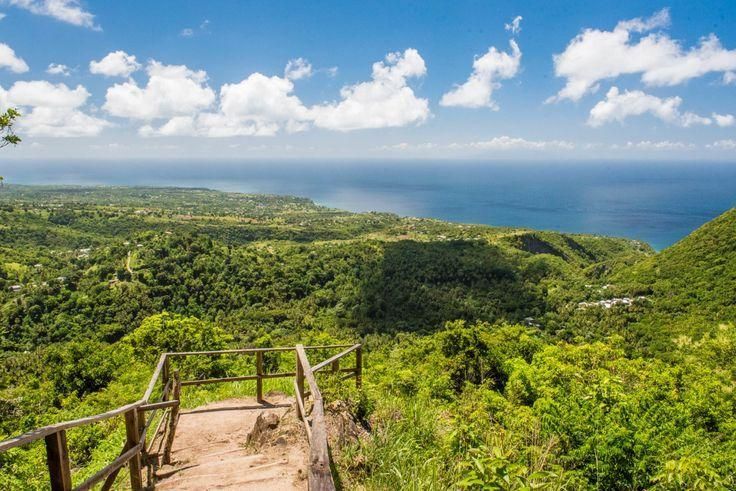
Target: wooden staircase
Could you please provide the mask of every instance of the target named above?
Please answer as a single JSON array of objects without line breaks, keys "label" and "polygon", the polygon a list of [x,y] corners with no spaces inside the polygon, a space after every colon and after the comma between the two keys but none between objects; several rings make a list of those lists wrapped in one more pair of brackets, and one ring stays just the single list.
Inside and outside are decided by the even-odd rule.
[{"label": "wooden staircase", "polygon": [[[344,373],[343,379],[354,378],[358,388],[362,382],[362,345],[344,345],[255,348],[215,351],[162,353],[143,397],[137,401],[100,414],[38,428],[22,435],[0,442],[0,453],[45,439],[50,488],[55,491],[88,490],[100,484],[103,491],[112,488],[120,471],[127,466],[132,491],[148,489],[249,489],[252,483],[255,489],[304,489],[303,482],[311,491],[334,490],[335,486],[331,472],[322,396],[315,375],[328,366],[333,374]],[[125,423],[126,442],[117,458],[83,482],[74,487],[66,437],[66,430],[122,417]],[[292,405],[294,409],[294,420],[304,424],[303,442],[292,442],[288,447],[269,454],[248,454],[242,445],[243,434],[259,415],[269,411],[286,414]],[[209,357],[222,355],[255,356],[256,374],[206,379],[180,380],[179,373],[172,365],[179,359],[189,357]],[[183,413],[180,407],[180,393],[184,386],[234,382],[243,380],[256,380],[256,399],[240,399],[214,404]],[[270,352],[294,352],[296,360],[294,372],[268,373],[264,371],[263,356]],[[293,378],[295,397],[269,396],[270,400],[263,399],[263,379]],[[340,352],[313,366],[309,363],[307,353],[312,350]],[[340,360],[354,353],[354,367],[340,368]],[[299,475],[300,468],[307,476]]]}]

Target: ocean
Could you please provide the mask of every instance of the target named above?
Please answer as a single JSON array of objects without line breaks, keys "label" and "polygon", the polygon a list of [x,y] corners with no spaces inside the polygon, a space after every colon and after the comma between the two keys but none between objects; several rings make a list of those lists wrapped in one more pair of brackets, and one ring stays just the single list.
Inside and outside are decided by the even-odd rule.
[{"label": "ocean", "polygon": [[736,163],[628,162],[481,162],[459,161],[295,161],[121,161],[33,161],[0,163],[0,172],[9,184],[153,185],[203,187],[227,191],[294,195],[312,198],[318,204],[353,211],[388,211],[404,216],[430,217],[457,222],[510,226],[626,237],[647,242],[658,250],[673,244],[699,226],[736,205]]}]

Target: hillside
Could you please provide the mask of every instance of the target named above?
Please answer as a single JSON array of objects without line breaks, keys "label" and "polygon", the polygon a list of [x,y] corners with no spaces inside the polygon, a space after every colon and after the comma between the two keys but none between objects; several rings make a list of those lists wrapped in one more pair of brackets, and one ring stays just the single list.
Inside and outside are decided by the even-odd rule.
[{"label": "hillside", "polygon": [[323,208],[301,198],[231,194],[205,190],[140,188],[40,188],[8,187],[0,196],[0,326],[0,346],[16,350],[84,337],[114,342],[149,315],[165,310],[215,320],[246,342],[275,328],[291,333],[306,328],[350,328],[360,332],[433,331],[450,319],[519,321],[546,311],[546,283],[578,276],[582,268],[626,254],[642,255],[648,251],[636,242],[619,239],[457,224],[377,213],[357,214]]},{"label": "hillside", "polygon": [[683,335],[696,339],[707,333],[713,333],[720,324],[734,324],[736,320],[736,209],[731,209],[712,221],[704,225],[685,238],[655,256],[642,260],[629,268],[620,270],[611,280],[633,296],[642,295],[648,298],[647,306],[631,329],[639,332],[649,347],[666,350],[670,341]]},{"label": "hillside", "polygon": [[[137,398],[160,351],[363,341],[365,349],[364,390],[358,391],[325,382],[325,400],[342,400],[370,435],[332,449],[336,472],[345,489],[400,489],[408,481],[420,489],[728,489],[736,486],[736,402],[734,390],[736,331],[719,325],[733,320],[734,262],[733,210],[659,255],[640,242],[616,238],[453,223],[381,213],[351,213],[317,206],[308,199],[171,188],[5,187],[0,196],[0,439],[48,423],[99,412]],[[75,481],[90,475],[119,448],[125,429],[111,425],[69,434]],[[0,488],[44,488],[42,445],[0,455]],[[184,375],[233,376],[254,371],[253,361],[222,358],[180,366]],[[227,388],[207,386],[186,391],[184,405],[190,407],[253,391],[246,381]],[[293,371],[293,359],[277,356],[264,361],[275,370]],[[689,342],[674,342],[680,333],[690,334]],[[271,385],[288,393],[291,387]]]},{"label": "hillside", "polygon": [[651,295],[657,299],[655,310],[659,314],[673,317],[685,314],[700,317],[705,320],[712,320],[736,319],[736,233],[736,209],[732,209],[710,222],[704,225],[682,240],[653,257],[643,261],[620,275],[621,279],[640,285],[642,293]]}]

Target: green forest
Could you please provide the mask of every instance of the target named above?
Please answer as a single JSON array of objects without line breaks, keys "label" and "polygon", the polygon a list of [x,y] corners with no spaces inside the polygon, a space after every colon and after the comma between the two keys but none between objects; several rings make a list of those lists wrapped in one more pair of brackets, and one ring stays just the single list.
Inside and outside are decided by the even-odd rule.
[{"label": "green forest", "polygon": [[[326,384],[325,397],[344,400],[369,433],[334,453],[335,471],[343,489],[595,490],[736,490],[736,211],[732,209],[659,254],[644,243],[629,239],[452,223],[380,213],[353,213],[317,206],[309,199],[174,188],[76,187],[5,185],[0,191],[0,440],[46,424],[101,412],[140,398],[160,352],[244,347],[363,342],[365,381],[361,390]],[[118,454],[125,431],[111,422],[69,432],[75,481],[90,475]],[[0,489],[44,489],[48,487],[43,444],[0,453]],[[200,376],[242,374],[248,362],[216,361],[181,367]],[[228,395],[227,391],[252,390],[246,383],[191,390],[183,401],[190,405]],[[273,366],[294,364],[287,357],[268,360]]]}]

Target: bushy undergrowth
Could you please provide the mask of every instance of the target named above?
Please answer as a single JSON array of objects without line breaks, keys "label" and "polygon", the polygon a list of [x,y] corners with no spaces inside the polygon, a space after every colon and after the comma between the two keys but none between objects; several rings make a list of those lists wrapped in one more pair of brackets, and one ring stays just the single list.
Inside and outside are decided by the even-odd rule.
[{"label": "bushy undergrowth", "polygon": [[[372,352],[367,391],[375,408],[367,417],[373,429],[372,435],[343,454],[339,465],[354,486],[370,489],[403,489],[410,483],[418,489],[732,489],[736,484],[735,396],[732,381],[735,359],[725,363],[722,354],[736,349],[736,328],[723,326],[715,335],[679,347],[681,362],[673,364],[661,360],[626,357],[620,339],[577,345],[548,341],[540,332],[524,326],[453,323],[435,335],[405,339]],[[469,351],[462,340],[471,341],[478,349]]]}]

